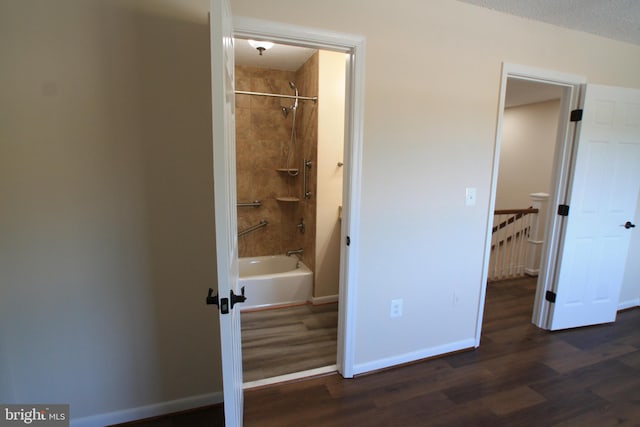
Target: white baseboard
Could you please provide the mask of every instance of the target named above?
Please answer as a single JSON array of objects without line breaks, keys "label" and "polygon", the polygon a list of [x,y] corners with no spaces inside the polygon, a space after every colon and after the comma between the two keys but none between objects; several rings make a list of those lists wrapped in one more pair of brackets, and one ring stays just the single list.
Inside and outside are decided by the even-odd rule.
[{"label": "white baseboard", "polygon": [[333,295],[318,297],[311,297],[310,301],[312,305],[317,305],[331,303],[338,302],[339,296],[339,295],[335,294],[337,295]]},{"label": "white baseboard", "polygon": [[618,306],[618,310],[623,310],[636,307],[640,307],[640,298],[635,298],[637,299],[628,300],[630,301],[619,302]]},{"label": "white baseboard", "polygon": [[223,402],[223,392],[217,392],[208,394],[200,395],[133,408],[74,419],[70,420],[70,427],[100,427],[142,419],[196,408],[220,403]]},{"label": "white baseboard", "polygon": [[475,347],[475,339],[469,339],[421,350],[387,358],[377,360],[361,364],[356,364],[354,367],[354,374],[360,374],[369,372],[394,366],[444,354],[466,349],[471,349]]}]

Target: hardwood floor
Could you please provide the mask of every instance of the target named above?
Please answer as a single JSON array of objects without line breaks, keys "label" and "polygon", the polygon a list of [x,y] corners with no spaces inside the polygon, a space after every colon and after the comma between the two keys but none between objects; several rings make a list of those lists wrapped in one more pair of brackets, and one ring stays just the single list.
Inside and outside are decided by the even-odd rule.
[{"label": "hardwood floor", "polygon": [[540,330],[530,323],[536,280],[525,279],[489,284],[481,345],[478,349],[346,380],[336,375],[249,391],[245,395],[245,426],[368,426],[571,426],[640,426],[640,309],[619,313],[617,323],[552,333]]},{"label": "hardwood floor", "polygon": [[[530,323],[535,281],[525,280],[491,283],[488,287],[481,345],[478,349],[421,362],[347,380],[335,375],[245,391],[245,426],[321,426],[325,427],[394,426],[640,426],[640,308],[618,313],[617,323],[551,333],[538,329]],[[221,412],[215,413],[208,407],[207,417],[191,421],[163,416],[154,423],[138,424],[147,427],[182,426],[186,427],[222,425]]]},{"label": "hardwood floor", "polygon": [[262,311],[247,312],[241,313],[242,335],[243,371],[244,382],[248,382],[336,364],[337,346],[337,303],[316,306],[306,305]]},{"label": "hardwood floor", "polygon": [[218,404],[209,406],[167,415],[110,426],[106,427],[224,427],[224,413],[222,404]]}]

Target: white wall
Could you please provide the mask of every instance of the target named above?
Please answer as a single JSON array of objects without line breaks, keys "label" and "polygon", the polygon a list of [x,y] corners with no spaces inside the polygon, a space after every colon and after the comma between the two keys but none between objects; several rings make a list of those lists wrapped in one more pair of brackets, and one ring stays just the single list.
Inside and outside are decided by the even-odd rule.
[{"label": "white wall", "polygon": [[551,181],[559,115],[560,100],[531,104],[504,109],[498,180],[496,195],[496,209],[511,209],[526,208],[532,205],[528,194],[535,193],[550,193]]},{"label": "white wall", "polygon": [[69,403],[76,425],[102,425],[155,412],[219,400],[221,385],[218,323],[214,310],[203,305],[207,288],[216,284],[213,230],[209,52],[207,15],[208,2],[185,2],[74,0],[0,1],[0,94],[0,296],[0,403]]},{"label": "white wall", "polygon": [[345,86],[346,54],[320,50],[319,55],[319,86],[318,119],[317,207],[316,226],[316,264],[314,297],[338,295],[340,256],[340,231],[339,208],[342,204],[343,168],[338,166],[338,162],[343,162],[344,140]]},{"label": "white wall", "polygon": [[[449,0],[406,0],[399,6],[380,1],[330,0],[301,3],[294,0],[232,0],[232,10],[237,15],[362,35],[366,37],[365,119],[360,230],[350,230],[351,237],[359,241],[355,350],[356,370],[369,369],[473,344],[476,327],[489,203],[490,180],[495,136],[502,61],[517,63],[586,76],[589,82],[640,88],[640,47],[548,25]],[[404,298],[404,316],[389,319],[390,299]],[[465,186],[478,188],[476,207],[464,207]]]}]

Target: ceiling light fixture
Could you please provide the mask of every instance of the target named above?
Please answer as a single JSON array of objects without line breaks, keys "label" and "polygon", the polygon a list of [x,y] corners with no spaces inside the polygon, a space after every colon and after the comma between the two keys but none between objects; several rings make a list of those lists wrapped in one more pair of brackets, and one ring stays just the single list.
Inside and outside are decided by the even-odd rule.
[{"label": "ceiling light fixture", "polygon": [[262,56],[264,51],[269,49],[273,47],[274,43],[266,41],[262,41],[248,40],[248,42],[251,46],[259,51],[259,55]]}]

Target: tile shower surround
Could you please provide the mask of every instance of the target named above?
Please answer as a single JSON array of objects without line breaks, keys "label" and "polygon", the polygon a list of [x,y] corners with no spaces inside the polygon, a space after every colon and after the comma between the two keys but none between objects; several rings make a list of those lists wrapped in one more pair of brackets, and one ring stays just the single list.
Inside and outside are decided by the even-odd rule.
[{"label": "tile shower surround", "polygon": [[[304,248],[303,260],[313,271],[315,266],[316,179],[317,141],[317,105],[310,101],[300,101],[296,118],[297,139],[290,167],[299,169],[299,175],[292,177],[275,169],[287,167],[287,152],[291,136],[292,112],[285,119],[281,107],[289,107],[294,103],[292,99],[244,95],[236,95],[236,156],[237,202],[260,200],[263,205],[258,208],[246,207],[238,208],[238,231],[259,223],[263,219],[269,222],[268,226],[239,238],[239,257],[246,257],[282,254],[291,249]],[[236,90],[286,94],[294,94],[288,83],[293,80],[302,96],[316,96],[318,92],[318,54],[316,53],[296,72],[267,69],[254,67],[236,66]],[[309,170],[308,189],[312,194],[311,200],[302,199],[303,157],[312,160],[314,166]],[[299,203],[278,202],[275,197],[288,196],[301,198]],[[306,232],[302,235],[296,227],[302,217],[305,221]]]}]

